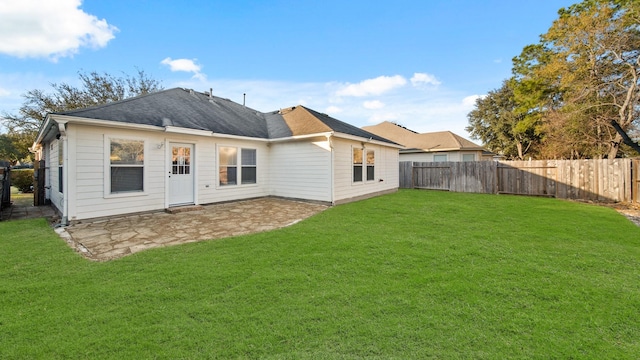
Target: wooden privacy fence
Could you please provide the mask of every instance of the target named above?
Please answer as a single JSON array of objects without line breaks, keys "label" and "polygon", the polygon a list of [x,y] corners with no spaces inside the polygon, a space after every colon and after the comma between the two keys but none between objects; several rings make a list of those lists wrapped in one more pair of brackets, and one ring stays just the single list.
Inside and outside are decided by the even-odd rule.
[{"label": "wooden privacy fence", "polygon": [[458,192],[467,192],[501,194],[513,194],[537,196],[548,196],[566,199],[621,202],[639,202],[638,193],[640,189],[639,170],[640,160],[624,159],[602,160],[553,160],[517,161],[435,162],[400,162],[400,187],[443,190]]}]

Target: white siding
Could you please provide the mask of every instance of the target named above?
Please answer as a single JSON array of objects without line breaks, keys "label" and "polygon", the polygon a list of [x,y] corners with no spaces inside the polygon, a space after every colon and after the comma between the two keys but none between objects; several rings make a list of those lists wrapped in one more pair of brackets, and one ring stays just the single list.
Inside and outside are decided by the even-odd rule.
[{"label": "white siding", "polygon": [[392,191],[399,187],[399,178],[398,149],[384,146],[368,144],[365,142],[364,149],[375,151],[375,181],[366,181],[366,176],[362,182],[353,183],[352,147],[358,147],[362,148],[361,142],[338,139],[334,139],[333,143],[334,151],[334,202],[341,202],[364,197],[378,193]]},{"label": "white siding", "polygon": [[[73,124],[68,124],[67,131],[75,140],[73,148],[69,152],[75,154],[74,166],[69,167],[70,186],[75,182],[75,200],[69,199],[69,220],[74,220],[164,209],[164,177],[165,161],[164,148],[158,149],[158,145],[164,142],[164,134],[138,131],[86,126]],[[144,157],[145,161],[144,178],[144,192],[114,196],[106,189],[110,175],[109,168],[109,140],[119,138],[145,141]]]},{"label": "white siding", "polygon": [[[61,194],[57,189],[57,141],[53,140],[49,145],[47,163],[52,203],[62,211],[64,202],[64,195],[68,195],[68,220],[78,220],[139,212],[161,210],[168,206],[168,184],[169,162],[171,158],[171,142],[194,144],[194,188],[196,205],[267,196],[278,196],[328,202],[342,202],[397,189],[399,184],[398,149],[377,145],[365,144],[366,149],[375,150],[375,181],[352,182],[352,146],[362,146],[361,142],[334,138],[330,142],[324,138],[276,143],[181,134],[80,125],[69,123],[67,127],[69,156],[66,164],[66,186],[71,194]],[[110,194],[108,184],[110,175],[109,156],[109,139],[123,139],[142,140],[145,144],[144,193]],[[220,186],[218,176],[218,161],[217,152],[219,146],[255,149],[257,157],[257,184]]]},{"label": "white siding", "polygon": [[270,175],[270,195],[327,202],[331,202],[331,151],[327,139],[312,142],[306,141],[279,143],[275,143],[271,145],[269,177]]},{"label": "white siding", "polygon": [[[69,124],[68,133],[74,132],[75,143],[74,147],[75,163],[69,185],[75,183],[76,199],[69,204],[69,220],[77,220],[146,211],[161,210],[167,207],[169,160],[171,156],[171,142],[194,144],[195,204],[203,204],[265,196],[269,195],[268,169],[269,149],[265,142],[246,141],[188,135],[132,130],[125,130]],[[105,183],[110,175],[108,162],[109,150],[107,142],[111,138],[137,139],[145,141],[145,192],[112,196],[105,187]],[[218,145],[257,149],[257,184],[218,187],[218,163],[216,150]],[[57,151],[52,151],[56,158],[55,163],[57,166]],[[57,173],[53,181],[57,181]]]},{"label": "white siding", "polygon": [[[269,149],[266,142],[258,142],[220,138],[207,138],[199,144],[196,152],[197,172],[198,203],[204,204],[267,196],[269,195],[268,168]],[[240,148],[256,149],[257,163],[257,184],[219,186],[218,171],[219,173],[218,163],[217,146],[226,146],[238,148],[238,159],[240,156]]]}]

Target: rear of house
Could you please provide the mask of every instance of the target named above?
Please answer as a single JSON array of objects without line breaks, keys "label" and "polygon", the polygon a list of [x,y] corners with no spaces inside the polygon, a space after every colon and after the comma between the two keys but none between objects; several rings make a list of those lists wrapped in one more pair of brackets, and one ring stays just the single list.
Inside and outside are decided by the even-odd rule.
[{"label": "rear of house", "polygon": [[398,145],[388,140],[301,106],[264,114],[222,98],[181,89],[171,89],[97,107],[49,115],[39,134],[34,146],[38,158],[45,160],[47,171],[45,175],[45,196],[67,221],[159,210],[181,205],[206,204],[269,196],[275,196],[336,204],[398,190]]}]

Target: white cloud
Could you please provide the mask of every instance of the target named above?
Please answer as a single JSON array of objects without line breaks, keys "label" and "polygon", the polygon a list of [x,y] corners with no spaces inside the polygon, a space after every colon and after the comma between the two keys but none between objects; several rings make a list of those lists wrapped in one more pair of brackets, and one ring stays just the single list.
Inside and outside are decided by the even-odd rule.
[{"label": "white cloud", "polygon": [[411,83],[415,86],[417,86],[421,84],[427,84],[436,86],[441,84],[441,82],[433,75],[425,73],[414,73],[413,77],[410,79]]},{"label": "white cloud", "polygon": [[377,124],[386,121],[393,121],[398,119],[399,115],[394,113],[390,113],[388,112],[386,113],[377,113],[371,116],[367,119],[367,123],[370,124]]},{"label": "white cloud", "polygon": [[474,107],[477,99],[483,97],[479,95],[472,95],[464,98],[462,101],[463,106],[468,107]]},{"label": "white cloud", "polygon": [[172,59],[168,57],[161,61],[161,64],[169,66],[170,70],[173,72],[189,72],[194,74],[192,77],[203,81],[206,80],[206,75],[201,72],[201,66],[195,63],[197,59]]},{"label": "white cloud", "polygon": [[384,107],[385,105],[384,103],[378,100],[375,100],[371,101],[366,101],[363,103],[363,107],[367,109],[379,109]]},{"label": "white cloud", "polygon": [[0,88],[0,97],[10,96],[9,95],[11,94],[10,91],[6,90],[7,89]]},{"label": "white cloud", "polygon": [[326,108],[325,111],[328,114],[337,114],[343,112],[343,109],[340,108],[336,106],[330,106]]},{"label": "white cloud", "polygon": [[61,57],[72,56],[77,53],[81,47],[100,48],[105,47],[109,41],[113,39],[118,30],[115,26],[108,24],[105,19],[98,19],[95,15],[88,14],[79,8],[81,4],[81,0],[59,0],[55,1],[25,0],[14,1],[0,0],[0,53],[22,58],[31,57],[46,57],[55,61]]},{"label": "white cloud", "polygon": [[405,78],[399,75],[393,76],[382,76],[372,79],[368,79],[356,84],[350,84],[341,89],[336,92],[336,96],[349,96],[360,97],[374,95],[380,95],[396,88],[404,86],[407,82]]}]

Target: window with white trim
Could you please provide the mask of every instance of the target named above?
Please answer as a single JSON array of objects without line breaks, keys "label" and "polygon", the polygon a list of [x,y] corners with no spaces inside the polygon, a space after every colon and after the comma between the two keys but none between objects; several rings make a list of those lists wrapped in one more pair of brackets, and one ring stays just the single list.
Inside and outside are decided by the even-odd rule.
[{"label": "window with white trim", "polygon": [[248,148],[240,148],[240,156],[238,156],[238,147],[220,146],[218,150],[219,178],[219,185],[222,186],[257,184],[257,150]]},{"label": "window with white trim", "polygon": [[353,166],[352,165],[353,171],[353,181],[354,183],[363,181],[363,150],[360,148],[353,148],[352,152]]},{"label": "window with white trim", "polygon": [[140,192],[144,192],[144,141],[139,140],[117,139],[110,139],[110,155],[109,159],[110,163],[110,193],[115,194],[119,193]]},{"label": "window with white trim", "polygon": [[447,162],[447,154],[434,154],[433,157],[433,161],[436,162]]},{"label": "window with white trim", "polygon": [[256,149],[249,149],[241,148],[241,184],[257,184],[257,153]]},{"label": "window with white trim", "polygon": [[475,154],[462,154],[462,161],[464,162],[471,161],[475,161]]},{"label": "window with white trim", "polygon": [[366,179],[367,181],[371,181],[375,180],[375,154],[374,150],[367,150],[366,153]]},{"label": "window with white trim", "polygon": [[63,175],[64,155],[64,151],[63,140],[60,139],[57,141],[58,145],[58,191],[63,194]]}]

